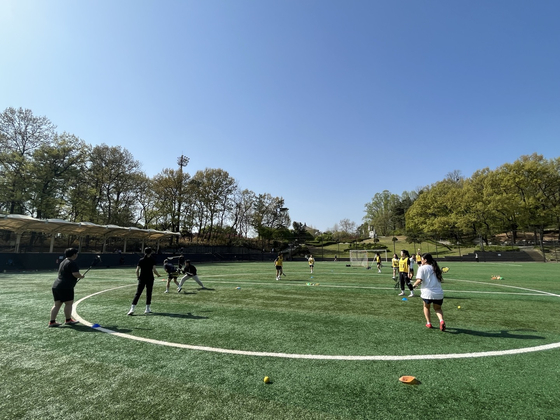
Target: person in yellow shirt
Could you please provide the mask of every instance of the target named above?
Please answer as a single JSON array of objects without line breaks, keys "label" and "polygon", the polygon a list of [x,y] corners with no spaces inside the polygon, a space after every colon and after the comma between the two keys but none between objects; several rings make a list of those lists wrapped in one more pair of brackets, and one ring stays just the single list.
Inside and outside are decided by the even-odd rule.
[{"label": "person in yellow shirt", "polygon": [[422,256],[419,248],[418,251],[416,255],[416,263],[419,268],[422,264]]},{"label": "person in yellow shirt", "polygon": [[401,257],[399,260],[399,279],[401,292],[398,296],[402,296],[406,293],[404,291],[405,283],[410,291],[409,297],[414,297],[413,287],[411,281],[413,274],[413,270],[410,263],[410,253],[406,250],[401,250]]},{"label": "person in yellow shirt", "polygon": [[309,255],[308,262],[310,269],[310,273],[313,274],[314,264],[315,261],[312,255]]},{"label": "person in yellow shirt", "polygon": [[276,273],[276,280],[280,280],[281,275],[285,275],[283,272],[283,255],[280,253],[278,253],[278,255],[274,262],[275,263]]},{"label": "person in yellow shirt", "polygon": [[393,253],[392,264],[393,275],[392,279],[395,280],[397,279],[399,270],[399,259],[396,253],[394,255]]},{"label": "person in yellow shirt", "polygon": [[375,260],[378,271],[378,273],[381,273],[381,257],[379,253],[376,253]]}]

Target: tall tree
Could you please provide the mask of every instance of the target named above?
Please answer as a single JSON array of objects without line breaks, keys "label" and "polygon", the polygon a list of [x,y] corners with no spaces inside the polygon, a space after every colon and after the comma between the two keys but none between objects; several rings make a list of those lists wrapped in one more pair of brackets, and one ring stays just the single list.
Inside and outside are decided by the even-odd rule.
[{"label": "tall tree", "polygon": [[210,240],[212,237],[214,226],[224,227],[223,224],[227,214],[232,208],[233,203],[232,199],[237,187],[236,181],[230,176],[228,172],[221,169],[214,169],[206,168],[205,170],[196,172],[192,179],[194,185],[198,186],[195,198],[198,207],[204,210],[199,213],[204,216],[204,223],[199,219],[199,224],[200,232],[204,231],[206,239]]},{"label": "tall tree", "polygon": [[35,149],[32,162],[30,164],[30,170],[33,175],[30,185],[30,213],[38,218],[63,218],[67,215],[70,190],[76,179],[80,179],[85,171],[90,149],[84,141],[73,135],[66,133],[55,135],[52,144],[44,144]]},{"label": "tall tree", "polygon": [[9,107],[0,114],[0,175],[2,186],[0,197],[0,207],[10,214],[19,213],[23,214],[27,212],[27,207],[26,203],[30,197],[29,185],[33,176],[30,165],[34,151],[41,146],[50,144],[56,128],[47,118],[34,116],[31,110],[21,108],[17,109]]},{"label": "tall tree", "polygon": [[157,222],[160,229],[168,229],[176,232],[190,229],[191,225],[189,215],[192,211],[191,206],[188,205],[189,197],[192,195],[189,189],[190,174],[183,171],[167,168],[153,178],[153,188],[155,196],[155,204],[158,214]]},{"label": "tall tree", "polygon": [[90,218],[97,223],[106,224],[114,224],[124,226],[130,226],[136,218],[134,214],[137,209],[135,198],[138,179],[136,175],[140,174],[140,164],[127,149],[118,146],[113,147],[103,144],[93,148],[90,159],[89,179],[91,190],[94,194],[91,209]]}]

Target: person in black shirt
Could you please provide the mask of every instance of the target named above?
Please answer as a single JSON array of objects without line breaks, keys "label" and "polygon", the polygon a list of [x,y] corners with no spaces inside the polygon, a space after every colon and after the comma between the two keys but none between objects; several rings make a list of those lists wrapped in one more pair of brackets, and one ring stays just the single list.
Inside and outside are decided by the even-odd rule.
[{"label": "person in black shirt", "polygon": [[57,278],[52,285],[52,291],[54,299],[54,305],[51,310],[50,317],[50,321],[47,327],[57,327],[62,324],[56,322],[56,318],[61,307],[64,303],[65,325],[72,325],[79,322],[71,318],[74,296],[74,288],[78,280],[84,277],[79,271],[79,267],[75,261],[78,255],[78,251],[72,247],[65,250],[65,258],[60,264]]},{"label": "person in black shirt", "polygon": [[146,289],[146,308],[145,313],[148,314],[152,313],[150,309],[154,280],[154,275],[160,277],[159,273],[157,272],[155,259],[152,257],[153,249],[147,246],[144,251],[144,256],[140,259],[136,268],[136,273],[138,280],[137,290],[130,309],[127,315],[133,315],[136,305],[145,287]]},{"label": "person in black shirt", "polygon": [[183,273],[185,273],[185,274],[181,280],[178,287],[177,292],[180,293],[183,285],[186,280],[186,279],[191,278],[195,281],[200,285],[202,289],[206,289],[206,288],[202,283],[198,277],[196,267],[189,262],[191,261],[187,259],[185,262],[185,265],[183,269]]}]

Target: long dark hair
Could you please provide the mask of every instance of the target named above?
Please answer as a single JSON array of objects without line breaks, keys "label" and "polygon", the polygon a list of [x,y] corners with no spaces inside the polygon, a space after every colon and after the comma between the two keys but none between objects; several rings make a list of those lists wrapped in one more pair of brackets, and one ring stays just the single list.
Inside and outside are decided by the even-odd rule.
[{"label": "long dark hair", "polygon": [[438,280],[438,281],[443,282],[442,271],[437,262],[430,253],[424,253],[422,256],[423,259],[425,259],[427,264],[431,265],[436,276]]}]

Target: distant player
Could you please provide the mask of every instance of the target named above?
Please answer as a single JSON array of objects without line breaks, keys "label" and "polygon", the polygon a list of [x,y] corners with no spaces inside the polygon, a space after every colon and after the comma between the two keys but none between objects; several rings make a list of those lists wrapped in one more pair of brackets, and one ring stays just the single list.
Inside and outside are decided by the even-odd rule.
[{"label": "distant player", "polygon": [[308,262],[310,269],[310,273],[313,274],[314,264],[315,260],[312,255],[309,255]]},{"label": "distant player", "polygon": [[197,272],[197,270],[195,266],[191,264],[190,260],[186,259],[188,260],[185,260],[185,264],[183,269],[183,273],[185,273],[178,286],[177,292],[180,293],[182,289],[182,287],[185,281],[189,278],[191,278],[200,285],[202,289],[206,289],[206,288],[202,283],[198,277]]},{"label": "distant player", "polygon": [[274,260],[276,272],[276,280],[278,281],[283,273],[283,255],[280,253],[278,253],[278,255],[276,259]]},{"label": "distant player", "polygon": [[411,266],[411,258],[407,250],[401,250],[401,257],[399,260],[399,278],[401,293],[398,295],[401,296],[405,295],[404,291],[405,283],[410,291],[409,297],[414,297],[413,287],[411,281],[413,274],[413,270]]},{"label": "distant player", "polygon": [[379,253],[376,253],[375,260],[378,271],[378,273],[381,273],[381,257]]},{"label": "distant player", "polygon": [[392,260],[393,280],[396,280],[398,275],[399,269],[399,259],[396,253],[392,255],[394,256],[393,257]]},{"label": "distant player", "polygon": [[167,280],[165,293],[169,293],[169,289],[172,279],[178,288],[179,284],[177,280],[179,273],[179,271],[172,262],[171,259],[165,259],[164,262],[164,269],[167,274]]}]

